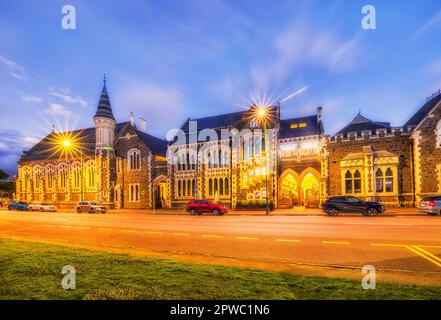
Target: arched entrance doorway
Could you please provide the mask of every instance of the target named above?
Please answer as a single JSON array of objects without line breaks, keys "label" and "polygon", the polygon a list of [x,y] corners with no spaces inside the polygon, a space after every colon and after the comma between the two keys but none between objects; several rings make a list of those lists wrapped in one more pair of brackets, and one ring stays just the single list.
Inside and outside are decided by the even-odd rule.
[{"label": "arched entrance doorway", "polygon": [[159,176],[154,180],[153,187],[153,198],[154,202],[153,207],[154,205],[155,209],[166,208],[168,207],[168,182],[167,177],[163,176]]},{"label": "arched entrance doorway", "polygon": [[319,180],[313,172],[305,172],[302,176],[301,184],[300,185],[302,204],[307,207],[319,207],[320,203],[320,189]]},{"label": "arched entrance doorway", "polygon": [[279,192],[278,207],[283,208],[291,208],[295,206],[299,205],[299,191],[298,174],[291,169],[287,169],[282,175],[280,179]]}]

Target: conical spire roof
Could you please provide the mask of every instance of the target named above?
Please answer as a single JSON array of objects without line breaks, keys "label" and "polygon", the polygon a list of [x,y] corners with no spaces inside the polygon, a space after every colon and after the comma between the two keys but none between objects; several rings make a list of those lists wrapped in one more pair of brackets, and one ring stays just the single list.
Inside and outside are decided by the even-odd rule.
[{"label": "conical spire roof", "polygon": [[106,78],[104,75],[104,82],[103,87],[100,98],[96,114],[95,114],[94,118],[99,117],[103,117],[115,120],[112,110],[109,98],[106,87]]}]

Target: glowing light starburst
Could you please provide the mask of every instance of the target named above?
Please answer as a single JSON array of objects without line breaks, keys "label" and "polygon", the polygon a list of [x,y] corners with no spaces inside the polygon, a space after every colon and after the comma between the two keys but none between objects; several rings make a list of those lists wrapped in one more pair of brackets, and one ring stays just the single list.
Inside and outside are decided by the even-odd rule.
[{"label": "glowing light starburst", "polygon": [[82,151],[85,147],[84,138],[81,131],[68,131],[66,132],[56,133],[52,133],[47,139],[47,144],[49,145],[49,149],[47,151],[51,152],[50,157],[58,155],[60,159],[63,158],[80,158]]}]

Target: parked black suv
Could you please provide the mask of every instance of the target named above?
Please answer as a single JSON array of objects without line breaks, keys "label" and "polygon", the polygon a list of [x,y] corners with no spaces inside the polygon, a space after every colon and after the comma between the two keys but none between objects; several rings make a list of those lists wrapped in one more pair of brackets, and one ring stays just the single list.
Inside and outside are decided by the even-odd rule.
[{"label": "parked black suv", "polygon": [[335,216],[341,212],[359,212],[366,216],[376,216],[380,213],[384,213],[385,209],[384,205],[376,202],[368,202],[353,196],[341,196],[337,197],[333,197],[329,199],[323,203],[323,210],[330,216]]}]

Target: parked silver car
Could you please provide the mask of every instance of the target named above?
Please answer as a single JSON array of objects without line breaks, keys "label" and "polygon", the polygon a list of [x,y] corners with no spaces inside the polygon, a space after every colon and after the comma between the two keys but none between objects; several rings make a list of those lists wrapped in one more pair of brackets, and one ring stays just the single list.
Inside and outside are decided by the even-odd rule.
[{"label": "parked silver car", "polygon": [[82,201],[77,204],[77,213],[87,212],[92,213],[106,213],[107,209],[106,207],[96,204],[98,203],[86,201]]},{"label": "parked silver car", "polygon": [[441,215],[441,196],[430,196],[422,199],[420,203],[420,211],[428,214],[429,215]]},{"label": "parked silver car", "polygon": [[33,203],[28,205],[29,211],[33,211],[50,212],[54,212],[58,209],[55,206],[47,203]]}]

